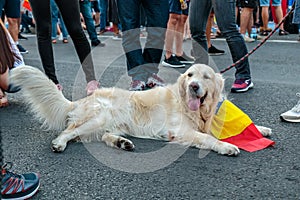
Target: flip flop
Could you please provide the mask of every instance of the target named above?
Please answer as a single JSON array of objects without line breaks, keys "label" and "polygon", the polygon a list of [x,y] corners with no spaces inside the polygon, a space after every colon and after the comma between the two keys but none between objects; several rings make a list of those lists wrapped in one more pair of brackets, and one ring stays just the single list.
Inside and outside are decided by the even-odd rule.
[{"label": "flip flop", "polygon": [[63,43],[68,43],[68,40],[67,39],[63,39]]}]

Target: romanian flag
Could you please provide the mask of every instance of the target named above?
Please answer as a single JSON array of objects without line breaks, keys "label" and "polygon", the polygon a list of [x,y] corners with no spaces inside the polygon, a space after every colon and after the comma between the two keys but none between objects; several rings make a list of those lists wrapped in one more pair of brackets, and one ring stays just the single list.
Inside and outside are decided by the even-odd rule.
[{"label": "romanian flag", "polygon": [[30,5],[29,0],[24,0],[23,5],[24,8],[30,11],[32,11]]},{"label": "romanian flag", "polygon": [[223,100],[225,101],[220,102],[212,123],[211,131],[214,136],[222,141],[224,141],[235,145],[241,149],[246,150],[244,151],[252,152],[260,150],[270,146],[274,146],[275,142],[266,138],[261,134],[252,121],[245,113],[232,103],[228,100]]}]

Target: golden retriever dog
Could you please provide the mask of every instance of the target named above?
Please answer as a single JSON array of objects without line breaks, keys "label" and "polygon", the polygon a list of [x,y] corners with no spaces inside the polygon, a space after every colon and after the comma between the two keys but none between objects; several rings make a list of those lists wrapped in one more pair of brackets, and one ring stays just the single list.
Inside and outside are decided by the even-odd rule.
[{"label": "golden retriever dog", "polygon": [[[68,141],[80,137],[80,139],[95,138],[104,142],[109,146],[127,150],[134,150],[134,144],[123,136],[129,135],[134,137],[156,139],[168,141],[192,146],[198,148],[208,149],[224,155],[236,155],[240,153],[239,149],[234,145],[220,141],[210,134],[210,128],[217,104],[222,96],[224,80],[220,74],[213,71],[209,66],[201,64],[195,64],[188,69],[184,74],[180,75],[175,84],[144,91],[129,91],[117,88],[102,88],[95,91],[92,95],[73,102],[66,99],[53,82],[48,79],[40,70],[33,67],[27,66],[16,68],[11,71],[11,82],[21,87],[25,97],[24,100],[28,103],[38,119],[43,121],[43,125],[51,129],[62,130],[61,134],[52,141],[52,150],[55,152],[63,152],[67,145]],[[266,135],[272,133],[270,129],[262,127],[258,127]]]}]

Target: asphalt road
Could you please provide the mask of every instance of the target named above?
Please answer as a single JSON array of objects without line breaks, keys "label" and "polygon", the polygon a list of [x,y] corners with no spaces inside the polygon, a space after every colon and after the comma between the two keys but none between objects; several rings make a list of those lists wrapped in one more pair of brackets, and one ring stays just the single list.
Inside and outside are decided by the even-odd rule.
[{"label": "asphalt road", "polygon": [[[0,109],[1,120],[0,125],[2,132],[2,145],[5,161],[10,161],[14,163],[13,171],[20,173],[30,171],[40,172],[41,178],[41,186],[39,191],[33,199],[179,199],[300,199],[300,124],[280,122],[279,115],[283,112],[293,107],[298,100],[295,94],[300,91],[300,43],[295,42],[298,35],[293,35],[280,37],[275,35],[271,40],[254,53],[250,58],[252,79],[256,87],[245,94],[233,94],[229,92],[233,80],[234,68],[223,75],[226,79],[225,90],[229,99],[250,116],[254,123],[272,128],[274,134],[269,138],[276,142],[276,146],[252,153],[242,151],[238,157],[221,156],[213,152],[207,152],[192,148],[185,149],[181,156],[174,159],[173,151],[168,153],[165,148],[166,144],[160,141],[132,139],[137,147],[136,152],[127,152],[107,147],[101,143],[84,144],[80,143],[71,143],[63,153],[53,153],[50,148],[50,143],[59,133],[55,131],[45,131],[40,128],[40,123],[34,119],[24,103],[19,92],[9,96],[10,107]],[[109,37],[101,37],[106,44],[106,48],[93,48],[93,55],[97,74],[102,86],[116,86],[128,88],[130,79],[126,76],[125,58],[122,51],[121,41],[114,41]],[[82,72],[72,43],[64,44],[58,42],[54,47],[55,51],[55,60],[59,79],[64,88],[63,93],[69,99],[77,99],[84,96],[84,85]],[[219,48],[225,49],[226,55],[211,57],[211,64],[220,70],[231,64],[230,53],[225,40],[213,40],[213,44]],[[36,38],[32,37],[28,40],[20,43],[31,52],[24,56],[26,64],[41,68],[41,64],[37,51]],[[175,81],[178,74],[176,70],[160,67],[160,75],[169,82]],[[189,40],[183,44],[185,49],[188,53],[191,44]],[[253,48],[258,42],[247,44],[249,50]],[[178,151],[183,150],[171,146]]]}]

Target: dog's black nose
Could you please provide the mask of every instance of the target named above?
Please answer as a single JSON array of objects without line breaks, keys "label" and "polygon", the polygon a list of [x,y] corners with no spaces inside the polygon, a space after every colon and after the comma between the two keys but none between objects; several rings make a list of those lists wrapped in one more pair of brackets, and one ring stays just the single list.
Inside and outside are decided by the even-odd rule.
[{"label": "dog's black nose", "polygon": [[200,86],[196,83],[192,82],[190,85],[190,86],[196,93],[198,91],[199,87]]}]

